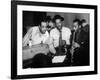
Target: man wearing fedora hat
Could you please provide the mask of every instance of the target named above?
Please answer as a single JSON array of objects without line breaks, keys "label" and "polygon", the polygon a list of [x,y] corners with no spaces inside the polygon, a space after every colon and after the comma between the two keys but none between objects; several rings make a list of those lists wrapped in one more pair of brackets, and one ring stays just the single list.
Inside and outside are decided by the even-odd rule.
[{"label": "man wearing fedora hat", "polygon": [[64,26],[63,25],[64,18],[59,15],[55,15],[53,19],[55,24],[55,28],[50,31],[50,51],[54,54],[56,54],[61,55],[63,51],[64,50],[60,47],[63,47],[69,45],[70,45],[70,40],[71,30],[68,28]]}]

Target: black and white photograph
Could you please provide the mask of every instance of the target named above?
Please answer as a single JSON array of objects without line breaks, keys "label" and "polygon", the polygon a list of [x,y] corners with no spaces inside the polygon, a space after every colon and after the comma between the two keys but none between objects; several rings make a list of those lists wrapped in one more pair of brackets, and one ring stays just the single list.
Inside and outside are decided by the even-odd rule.
[{"label": "black and white photograph", "polygon": [[78,5],[70,4],[50,3],[45,3],[39,2],[41,3],[36,2],[12,1],[12,15],[13,13],[12,22],[12,36],[14,49],[12,51],[12,57],[13,55],[12,62],[12,68],[13,66],[12,73],[12,77],[13,79],[16,74],[18,78],[25,78],[30,77],[34,78],[39,77],[46,77],[74,75],[80,73],[80,75],[83,74],[96,74],[96,66],[97,64],[96,59],[97,55],[96,50],[96,35],[95,31],[97,26],[96,21],[97,16],[96,13],[96,6],[88,5]]},{"label": "black and white photograph", "polygon": [[[48,67],[71,66],[84,66],[89,65],[89,35],[90,15],[85,13],[68,13],[50,12],[43,12],[27,11],[23,11],[23,33],[22,50],[23,68],[35,68]],[[84,59],[85,57],[85,61]]]}]

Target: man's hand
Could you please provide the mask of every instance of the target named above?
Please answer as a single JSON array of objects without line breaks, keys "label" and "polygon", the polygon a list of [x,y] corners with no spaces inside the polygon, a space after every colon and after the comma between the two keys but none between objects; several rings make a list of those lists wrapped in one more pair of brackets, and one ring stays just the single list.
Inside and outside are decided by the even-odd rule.
[{"label": "man's hand", "polygon": [[62,40],[62,46],[66,45],[66,41],[64,40]]},{"label": "man's hand", "polygon": [[49,45],[49,49],[51,53],[56,54],[56,51],[53,45]]},{"label": "man's hand", "polygon": [[75,48],[79,48],[80,46],[78,43],[74,42],[74,46]]}]

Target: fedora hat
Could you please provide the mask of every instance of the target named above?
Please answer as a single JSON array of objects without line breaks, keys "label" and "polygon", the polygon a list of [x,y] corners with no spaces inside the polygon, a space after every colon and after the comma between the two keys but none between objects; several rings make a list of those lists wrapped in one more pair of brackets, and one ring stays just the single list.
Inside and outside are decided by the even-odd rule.
[{"label": "fedora hat", "polygon": [[53,19],[55,21],[57,19],[61,19],[59,20],[64,21],[64,18],[59,15],[55,15]]}]

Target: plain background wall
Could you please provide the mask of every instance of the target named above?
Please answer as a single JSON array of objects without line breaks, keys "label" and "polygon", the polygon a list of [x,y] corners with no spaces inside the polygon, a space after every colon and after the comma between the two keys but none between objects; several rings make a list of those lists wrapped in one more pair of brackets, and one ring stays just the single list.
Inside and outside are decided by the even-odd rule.
[{"label": "plain background wall", "polygon": [[52,19],[55,15],[59,15],[63,17],[64,19],[64,23],[63,21],[64,26],[71,28],[72,28],[73,24],[73,20],[77,18],[81,20],[82,19],[86,19],[87,23],[89,24],[90,19],[89,21],[90,16],[89,18],[90,15],[89,14],[79,13],[65,13],[51,12],[47,12],[47,15],[51,16]]},{"label": "plain background wall", "polygon": [[[11,68],[10,70],[11,66],[11,3],[10,1],[12,0],[0,0],[0,29],[1,27],[0,32],[0,38],[1,36],[0,41],[0,80],[11,80],[10,77],[11,71],[10,73]],[[98,72],[99,74],[95,75],[88,75],[74,76],[58,77],[49,78],[29,79],[24,79],[27,80],[100,80],[100,47],[99,43],[100,45],[100,42],[98,42]],[[51,2],[63,3],[67,3],[82,4],[87,4],[98,5],[98,14],[100,14],[100,0],[32,0],[34,1],[38,1]],[[100,41],[100,36],[99,38],[100,30],[100,21],[99,23],[100,19],[100,15],[98,15],[98,41]]]}]

